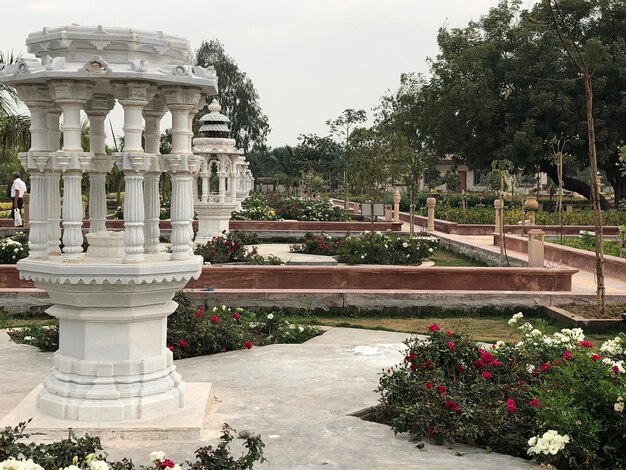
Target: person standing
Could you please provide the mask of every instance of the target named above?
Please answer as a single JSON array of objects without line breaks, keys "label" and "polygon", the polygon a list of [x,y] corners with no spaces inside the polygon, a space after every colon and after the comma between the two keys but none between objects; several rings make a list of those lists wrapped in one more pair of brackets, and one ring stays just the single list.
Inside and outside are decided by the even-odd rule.
[{"label": "person standing", "polygon": [[[17,209],[21,220],[21,210],[24,204],[24,195],[26,194],[27,190],[25,182],[21,178],[19,172],[16,171],[12,173],[13,178],[13,182],[11,188],[11,195],[10,193],[12,204],[12,217],[15,221],[16,216],[15,209]],[[23,222],[18,225],[23,227]]]}]

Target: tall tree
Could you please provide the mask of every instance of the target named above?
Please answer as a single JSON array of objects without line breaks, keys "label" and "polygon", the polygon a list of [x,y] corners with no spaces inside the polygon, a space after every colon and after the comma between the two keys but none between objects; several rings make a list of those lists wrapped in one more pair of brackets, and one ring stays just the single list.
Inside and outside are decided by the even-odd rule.
[{"label": "tall tree", "polygon": [[332,120],[327,120],[326,123],[329,126],[331,135],[334,136],[342,147],[343,153],[343,171],[344,193],[344,207],[347,211],[349,195],[349,179],[348,174],[350,163],[351,152],[350,143],[350,136],[357,126],[368,119],[364,109],[356,110],[350,108],[343,111],[340,116]]},{"label": "tall tree", "polygon": [[[213,39],[209,41],[203,41],[196,54],[196,64],[203,67],[214,66],[218,79],[219,101],[223,112],[231,121],[231,132],[239,147],[246,152],[254,148],[264,148],[270,128],[267,117],[262,111],[259,101],[259,95],[250,78],[238,66],[234,59],[226,53],[222,44],[219,40]],[[194,130],[199,127],[198,118],[208,112],[208,106],[214,97],[208,97],[204,108],[196,116],[194,123]]]}]

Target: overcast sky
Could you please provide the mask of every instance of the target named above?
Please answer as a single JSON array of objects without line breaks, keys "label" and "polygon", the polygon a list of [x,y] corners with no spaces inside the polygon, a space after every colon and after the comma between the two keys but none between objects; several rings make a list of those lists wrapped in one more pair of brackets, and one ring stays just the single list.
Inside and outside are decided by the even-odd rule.
[{"label": "overcast sky", "polygon": [[[371,116],[371,109],[387,89],[396,89],[402,72],[428,72],[426,57],[437,54],[436,33],[441,26],[462,27],[471,19],[476,19],[497,4],[497,0],[165,0],[3,0],[0,27],[0,50],[26,53],[25,40],[28,34],[43,27],[70,24],[119,26],[162,31],[188,38],[195,51],[203,40],[218,38],[243,71],[251,78],[259,93],[262,109],[268,116],[272,130],[268,142],[272,147],[297,143],[297,136],[306,132],[327,135],[326,120],[338,116],[345,108],[366,109]],[[117,109],[111,116],[115,130],[122,128],[122,113]]]}]

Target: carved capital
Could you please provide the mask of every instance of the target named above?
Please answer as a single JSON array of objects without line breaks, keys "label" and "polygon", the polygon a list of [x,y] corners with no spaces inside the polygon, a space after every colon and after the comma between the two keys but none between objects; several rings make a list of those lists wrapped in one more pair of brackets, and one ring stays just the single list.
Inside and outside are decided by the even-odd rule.
[{"label": "carved capital", "polygon": [[60,104],[64,102],[85,102],[92,97],[95,84],[89,81],[75,80],[51,80],[49,83],[49,89],[53,100]]}]

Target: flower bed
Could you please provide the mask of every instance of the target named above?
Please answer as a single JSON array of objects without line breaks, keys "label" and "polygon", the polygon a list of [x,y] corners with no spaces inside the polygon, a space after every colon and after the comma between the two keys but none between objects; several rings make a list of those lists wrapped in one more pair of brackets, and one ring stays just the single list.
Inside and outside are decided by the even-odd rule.
[{"label": "flower bed", "polygon": [[[257,346],[280,343],[302,343],[322,333],[319,329],[307,324],[289,324],[281,312],[257,313],[241,308],[232,309],[226,306],[209,308],[202,305],[198,307],[190,298],[180,292],[174,299],[178,304],[176,311],[168,317],[167,346],[173,353],[175,359],[179,359],[242,349],[248,349]],[[41,327],[35,324],[24,328],[7,330],[11,340],[17,343],[34,346],[44,351],[56,351],[58,347],[59,325]]]},{"label": "flower bed", "polygon": [[284,264],[281,259],[273,255],[264,256],[259,255],[256,247],[248,248],[243,244],[255,239],[255,237],[239,232],[231,232],[227,233],[224,231],[221,236],[213,237],[210,241],[203,245],[198,246],[195,250],[195,254],[203,257],[205,264],[243,263],[252,264],[270,264],[277,265]]},{"label": "flower bed", "polygon": [[0,240],[0,264],[14,264],[21,259],[25,258],[29,255],[28,234],[21,232],[11,237],[5,238]]},{"label": "flower bed", "polygon": [[430,237],[401,237],[390,232],[385,233],[371,232],[366,232],[359,236],[348,236],[344,238],[333,238],[325,234],[317,235],[306,233],[303,243],[290,246],[290,250],[294,252],[321,255],[336,256],[339,262],[353,265],[360,264],[395,265],[419,265],[438,248],[438,239]]},{"label": "flower bed", "polygon": [[[174,462],[162,451],[153,451],[148,455],[152,465],[138,466],[129,459],[118,461],[108,461],[106,454],[101,454],[103,449],[99,438],[90,436],[78,437],[70,430],[68,438],[56,442],[46,443],[23,442],[33,438],[26,431],[27,423],[21,423],[14,427],[8,427],[0,431],[0,469],[5,470],[132,470],[136,468],[140,470],[181,470],[182,465]],[[238,438],[242,440],[246,450],[238,459],[232,456],[229,448],[237,432],[225,423],[219,444],[215,447],[208,445],[199,448],[195,453],[195,461],[189,459],[184,463],[192,470],[214,469],[233,470],[252,468],[255,462],[263,463],[267,460],[263,456],[264,444],[260,436],[246,431],[239,433]]]},{"label": "flower bed", "polygon": [[232,216],[233,220],[279,220],[286,219],[302,221],[346,221],[350,220],[350,215],[342,209],[332,205],[329,199],[319,200],[303,200],[299,198],[288,196],[278,193],[272,193],[267,196],[261,193],[254,193],[247,198],[242,203],[242,211],[234,212]]},{"label": "flower bed", "polygon": [[[465,335],[443,330],[433,323],[427,339],[413,338],[406,341],[407,349],[404,362],[383,372],[378,390],[381,395],[380,418],[391,425],[395,432],[408,432],[416,439],[426,439],[436,444],[460,442],[488,448],[494,451],[529,458],[561,468],[624,468],[626,461],[626,416],[623,412],[626,387],[624,380],[624,355],[626,348],[626,336],[622,334],[613,340],[606,341],[597,351],[585,338],[582,329],[564,329],[549,336],[527,322],[518,327],[524,334],[523,340],[513,345],[499,341],[493,346],[477,345]],[[522,321],[520,312],[508,322],[513,325]]]}]

